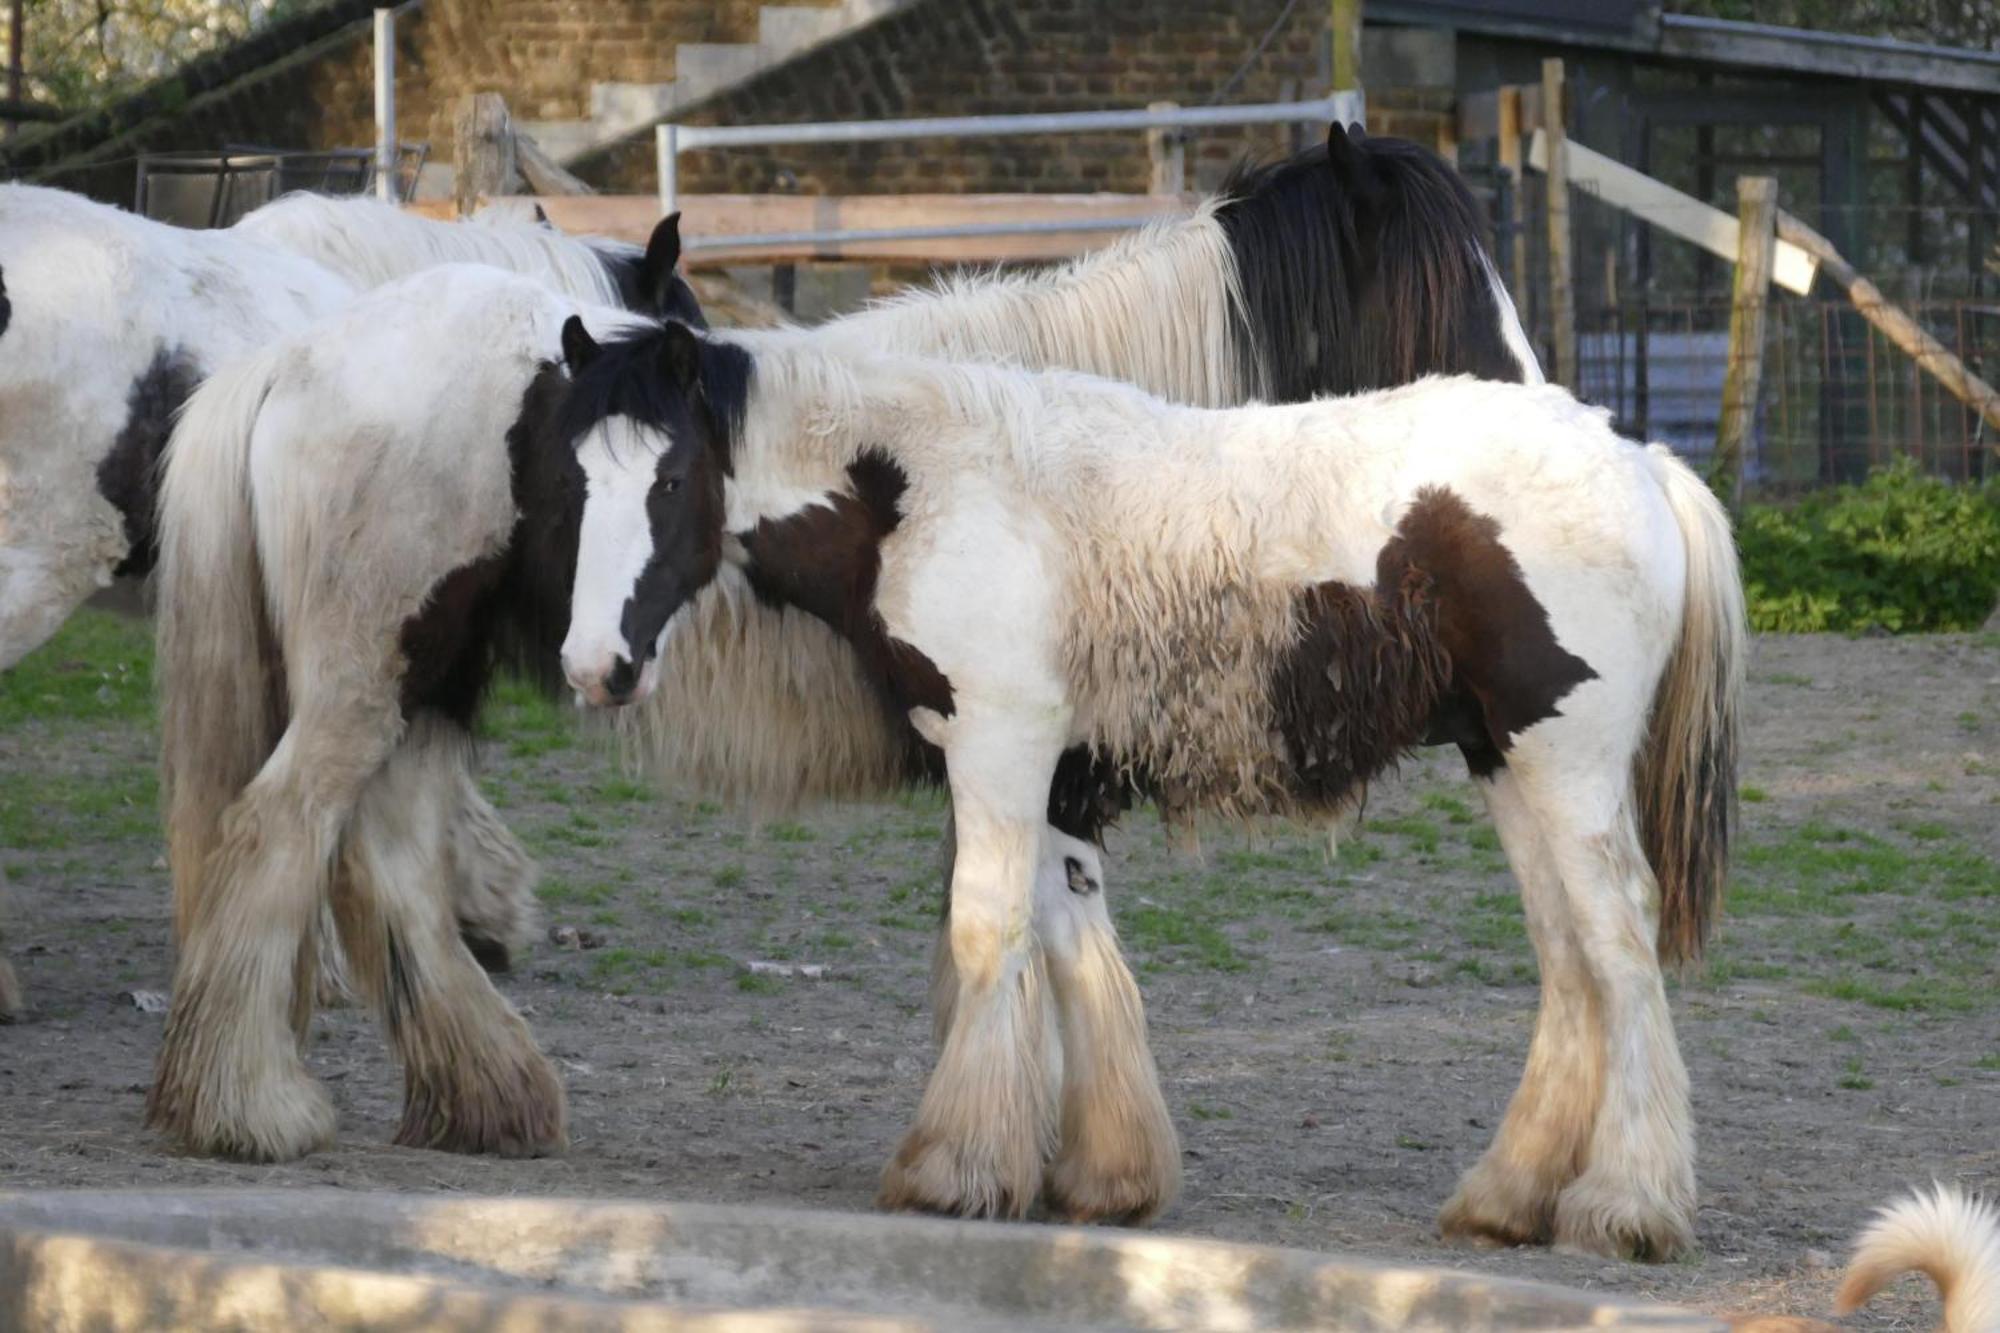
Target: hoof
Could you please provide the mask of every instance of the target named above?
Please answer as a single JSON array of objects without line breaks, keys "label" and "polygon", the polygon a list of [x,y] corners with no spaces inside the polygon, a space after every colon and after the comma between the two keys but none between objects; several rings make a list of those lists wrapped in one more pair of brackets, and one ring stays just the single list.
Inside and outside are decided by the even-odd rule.
[{"label": "hoof", "polygon": [[176,1080],[163,1070],[148,1095],[146,1123],[186,1151],[198,1155],[258,1163],[288,1162],[333,1144],[336,1120],[331,1102],[320,1086],[300,1069],[267,1076],[255,1084],[214,1077],[206,1096],[189,1081]]},{"label": "hoof", "polygon": [[1556,1208],[1554,1234],[1556,1245],[1561,1249],[1638,1262],[1668,1262],[1693,1250],[1693,1205],[1691,1196],[1683,1203],[1628,1183],[1619,1184],[1587,1174],[1562,1192]]},{"label": "hoof", "polygon": [[1051,1165],[1044,1183],[1044,1200],[1050,1216],[1067,1222],[1138,1226],[1158,1215],[1176,1197],[1178,1180],[1163,1180],[1161,1170],[1148,1164],[1133,1164],[1117,1170],[1094,1169],[1076,1160],[1063,1160]]},{"label": "hoof", "polygon": [[955,1217],[1017,1219],[1025,1217],[1034,1200],[1035,1188],[1006,1184],[1000,1171],[989,1163],[977,1162],[957,1147],[912,1130],[885,1171],[877,1200],[877,1208],[893,1211],[914,1211]]},{"label": "hoof", "polygon": [[1507,1247],[1550,1244],[1554,1234],[1555,1192],[1524,1172],[1503,1170],[1482,1161],[1463,1177],[1455,1193],[1440,1212],[1438,1226],[1444,1239],[1486,1247]]},{"label": "hoof", "polygon": [[530,1158],[556,1154],[567,1148],[565,1091],[553,1068],[537,1051],[504,1067],[464,1068],[423,1080],[413,1073],[406,1080],[404,1117],[393,1140],[395,1145],[469,1154],[492,1154],[509,1158]]}]

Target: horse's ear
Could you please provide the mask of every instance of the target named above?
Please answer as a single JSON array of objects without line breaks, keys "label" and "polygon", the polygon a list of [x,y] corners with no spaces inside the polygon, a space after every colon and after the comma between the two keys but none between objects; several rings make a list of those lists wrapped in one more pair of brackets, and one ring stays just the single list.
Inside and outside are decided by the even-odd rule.
[{"label": "horse's ear", "polygon": [[639,291],[649,304],[646,313],[662,315],[667,313],[675,290],[676,268],[682,249],[679,233],[681,213],[677,211],[661,219],[651,233],[638,273]]},{"label": "horse's ear", "polygon": [[1345,125],[1335,122],[1330,127],[1327,142],[1328,166],[1338,186],[1357,213],[1372,213],[1381,203],[1386,192],[1384,183],[1375,162],[1366,148],[1366,135],[1360,123]]},{"label": "horse's ear", "polygon": [[571,315],[564,324],[561,331],[561,345],[565,364],[572,375],[579,373],[599,354],[601,348],[588,331],[579,316]]},{"label": "horse's ear", "polygon": [[701,365],[701,340],[688,326],[678,321],[670,321],[664,325],[661,358],[662,368],[672,381],[686,392],[692,392],[698,381]]}]

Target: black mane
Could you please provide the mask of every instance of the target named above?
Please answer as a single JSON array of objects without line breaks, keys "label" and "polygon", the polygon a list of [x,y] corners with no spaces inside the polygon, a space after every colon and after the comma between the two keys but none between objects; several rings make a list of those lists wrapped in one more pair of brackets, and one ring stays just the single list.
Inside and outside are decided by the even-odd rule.
[{"label": "black mane", "polygon": [[570,448],[596,423],[621,415],[656,429],[672,429],[679,415],[692,409],[702,413],[713,441],[720,446],[724,471],[729,471],[731,444],[739,435],[749,395],[753,365],[751,355],[737,344],[704,337],[700,339],[700,366],[692,396],[666,369],[667,329],[664,325],[623,334],[600,342],[588,363],[575,369],[556,424],[556,438]]},{"label": "black mane", "polygon": [[1318,395],[1396,386],[1433,373],[1467,373],[1490,379],[1519,381],[1522,371],[1505,344],[1490,281],[1481,264],[1486,226],[1470,193],[1451,165],[1418,144],[1391,138],[1349,138],[1335,128],[1344,141],[1333,153],[1325,144],[1275,163],[1240,165],[1224,184],[1218,219],[1229,238],[1247,307],[1244,351],[1248,381],[1268,401],[1294,402]]}]

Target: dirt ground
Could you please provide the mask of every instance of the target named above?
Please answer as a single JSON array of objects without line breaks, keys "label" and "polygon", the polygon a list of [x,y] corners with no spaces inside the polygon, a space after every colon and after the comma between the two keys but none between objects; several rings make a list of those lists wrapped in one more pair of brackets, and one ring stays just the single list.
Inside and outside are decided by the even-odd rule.
[{"label": "dirt ground", "polygon": [[[1211,831],[1200,862],[1169,851],[1150,816],[1113,835],[1110,901],[1140,972],[1168,1099],[1186,1146],[1186,1191],[1159,1229],[1455,1265],[1663,1299],[1710,1311],[1825,1312],[1845,1244],[1873,1206],[1916,1181],[2000,1188],[2000,635],[1908,639],[1762,638],[1754,654],[1742,850],[1721,936],[1706,972],[1676,983],[1673,1006],[1693,1080],[1700,1146],[1700,1254],[1670,1267],[1643,1267],[1544,1252],[1447,1248],[1433,1233],[1434,1212],[1489,1138],[1519,1073],[1537,994],[1512,884],[1469,783],[1443,758],[1416,762],[1376,790],[1363,827],[1330,863],[1320,833]],[[844,1210],[869,1208],[880,1168],[914,1109],[930,1059],[924,997],[941,808],[932,797],[753,826],[713,806],[657,799],[548,704],[511,694],[494,711],[484,768],[500,807],[543,860],[546,922],[600,933],[603,947],[573,952],[545,942],[503,983],[568,1079],[573,1146],[559,1159],[505,1162],[391,1148],[398,1080],[369,1016],[351,1008],[321,1017],[310,1057],[341,1113],[339,1147],[287,1167],[247,1167],[175,1156],[140,1128],[140,1111],[162,1020],[129,997],[169,986],[166,873],[159,858],[143,628],[95,611],[0,685],[0,860],[15,890],[9,946],[36,1009],[30,1022],[0,1030],[0,1184],[10,1187],[285,1185],[744,1201]],[[1936,1307],[1909,1281],[1853,1326],[1929,1328]],[[749,959],[824,963],[824,980],[779,979],[745,970]]]}]

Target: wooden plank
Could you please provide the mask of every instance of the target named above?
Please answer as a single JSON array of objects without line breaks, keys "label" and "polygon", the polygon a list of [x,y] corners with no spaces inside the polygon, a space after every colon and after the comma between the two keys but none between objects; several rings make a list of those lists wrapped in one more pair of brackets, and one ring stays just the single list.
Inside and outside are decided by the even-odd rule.
[{"label": "wooden plank", "polygon": [[1739,217],[1739,244],[1732,303],[1728,357],[1716,446],[1712,463],[1711,484],[1734,507],[1741,504],[1743,480],[1743,461],[1747,443],[1753,431],[1761,386],[1765,335],[1765,319],[1776,240],[1777,183],[1772,177],[1738,177]]},{"label": "wooden plank", "polygon": [[1498,89],[1496,97],[1496,119],[1497,157],[1499,164],[1511,173],[1513,184],[1512,196],[1514,216],[1509,220],[1514,223],[1509,243],[1510,287],[1517,304],[1525,308],[1528,296],[1528,240],[1525,226],[1520,225],[1524,202],[1525,176],[1523,168],[1520,91],[1517,87],[1508,86]]},{"label": "wooden plank", "polygon": [[477,93],[460,98],[454,105],[452,117],[454,141],[454,198],[459,216],[470,216],[480,198],[512,193],[519,180],[511,120],[504,98],[494,93]]},{"label": "wooden plank", "polygon": [[[1780,210],[1776,225],[1781,240],[1810,251],[1819,262],[1820,270],[1844,290],[1860,314],[1951,393],[1982,416],[1996,431],[2000,431],[2000,392],[1977,375],[1904,311],[1890,303],[1870,280],[1855,270],[1827,239],[1800,220]],[[2000,455],[2000,438],[1987,446]]]},{"label": "wooden plank", "polygon": [[1559,57],[1543,60],[1542,97],[1546,127],[1544,132],[1553,146],[1546,169],[1550,304],[1556,382],[1575,392],[1579,386],[1578,357],[1574,319],[1574,295],[1568,187],[1564,103],[1564,67]]},{"label": "wooden plank", "polygon": [[[1563,155],[1570,181],[1589,188],[1603,201],[1633,213],[1657,228],[1664,229],[1733,262],[1737,255],[1737,221],[1732,216],[1573,141],[1567,141]],[[1782,238],[1774,258],[1772,277],[1776,284],[1799,295],[1809,295],[1818,261],[1811,253]],[[1537,130],[1530,147],[1529,166],[1546,172],[1550,156],[1547,133]]]},{"label": "wooden plank", "polygon": [[1361,60],[1363,22],[1363,0],[1330,0],[1331,61],[1333,90],[1348,90],[1361,88],[1363,75]]},{"label": "wooden plank", "polygon": [[[1132,218],[1161,219],[1186,215],[1189,206],[1184,198],[1137,195],[936,194],[883,196],[683,195],[681,234],[685,240],[803,231],[864,230],[1009,222],[1050,222]],[[685,253],[688,266],[826,261],[966,264],[1062,260],[1109,244],[1122,233],[1098,231],[848,243],[840,245],[699,249]],[[552,224],[570,233],[608,236],[643,245],[658,219],[658,200],[651,194],[536,197]],[[411,210],[433,217],[453,217],[451,201],[425,201]]]}]

